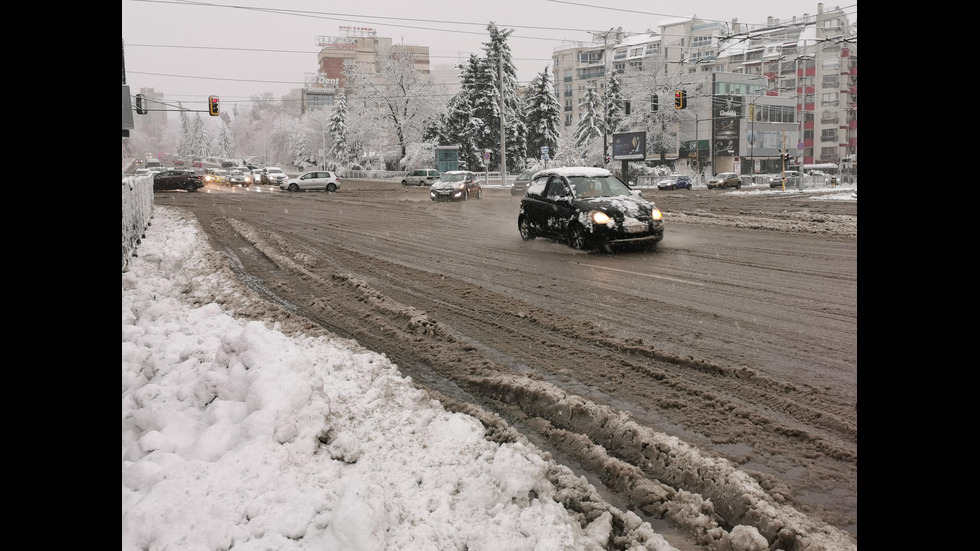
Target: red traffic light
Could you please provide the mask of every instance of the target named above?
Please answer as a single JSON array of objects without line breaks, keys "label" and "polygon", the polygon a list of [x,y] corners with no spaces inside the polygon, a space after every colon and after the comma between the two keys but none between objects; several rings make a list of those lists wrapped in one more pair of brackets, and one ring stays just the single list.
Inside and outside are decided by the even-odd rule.
[{"label": "red traffic light", "polygon": [[219,105],[219,98],[216,96],[209,96],[209,114],[212,116],[217,116],[220,114]]}]

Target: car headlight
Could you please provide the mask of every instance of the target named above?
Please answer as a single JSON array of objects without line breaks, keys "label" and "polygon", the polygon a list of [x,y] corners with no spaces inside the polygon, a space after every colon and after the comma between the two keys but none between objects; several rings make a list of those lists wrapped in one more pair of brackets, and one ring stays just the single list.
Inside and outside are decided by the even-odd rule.
[{"label": "car headlight", "polygon": [[601,211],[590,211],[589,216],[593,223],[601,225],[605,225],[610,221],[610,217],[605,213]]},{"label": "car headlight", "polygon": [[661,211],[657,208],[653,208],[651,212],[651,216],[653,220],[662,220],[663,216]]}]

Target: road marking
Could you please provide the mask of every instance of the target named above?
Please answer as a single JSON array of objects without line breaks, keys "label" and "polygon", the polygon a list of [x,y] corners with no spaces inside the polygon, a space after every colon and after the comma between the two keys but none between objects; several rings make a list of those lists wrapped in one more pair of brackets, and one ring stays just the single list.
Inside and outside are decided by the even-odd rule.
[{"label": "road marking", "polygon": [[685,280],[664,276],[619,269],[583,263],[577,262],[572,262],[584,266],[629,274],[672,281],[681,283],[685,283],[700,286],[705,285],[702,283]]}]

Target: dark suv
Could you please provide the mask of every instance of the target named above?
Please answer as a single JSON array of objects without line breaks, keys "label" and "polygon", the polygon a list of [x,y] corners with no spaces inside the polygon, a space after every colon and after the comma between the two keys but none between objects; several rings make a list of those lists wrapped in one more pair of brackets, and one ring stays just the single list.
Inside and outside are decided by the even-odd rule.
[{"label": "dark suv", "polygon": [[414,185],[420,186],[425,185],[429,185],[439,180],[441,175],[439,171],[434,169],[417,169],[408,172],[401,182],[403,186]]},{"label": "dark suv", "polygon": [[185,190],[189,192],[193,192],[204,187],[203,178],[191,170],[178,169],[164,170],[153,175],[153,187],[154,191],[174,190]]}]

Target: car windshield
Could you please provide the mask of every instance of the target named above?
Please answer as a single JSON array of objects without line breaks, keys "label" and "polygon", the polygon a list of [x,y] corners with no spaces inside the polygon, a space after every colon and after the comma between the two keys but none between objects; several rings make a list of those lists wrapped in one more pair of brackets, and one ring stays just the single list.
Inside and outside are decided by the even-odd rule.
[{"label": "car windshield", "polygon": [[267,169],[268,174],[269,173],[280,173],[284,172],[280,169],[276,168],[271,168]]},{"label": "car windshield", "polygon": [[620,180],[614,176],[598,177],[585,177],[573,176],[568,179],[574,190],[576,197],[611,197],[632,195],[631,190]]},{"label": "car windshield", "polygon": [[447,173],[442,175],[441,180],[444,182],[463,182],[466,178],[466,174],[462,173],[451,174]]}]

